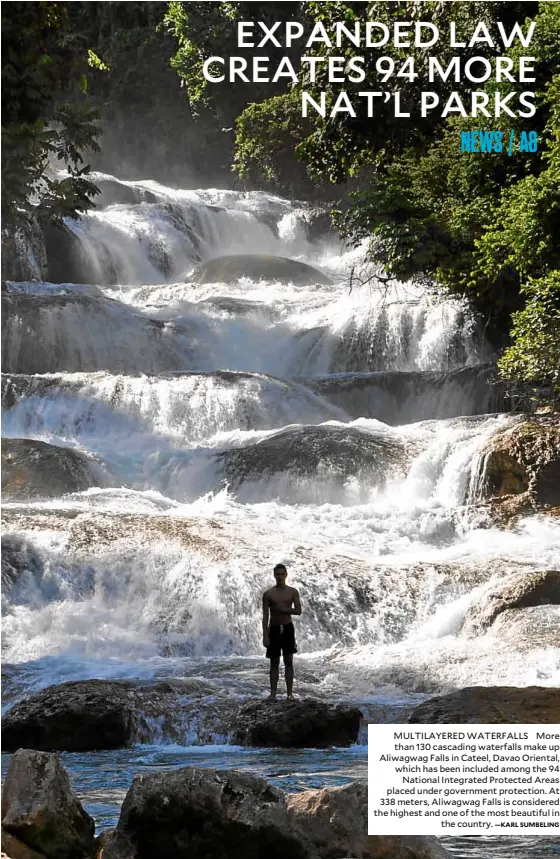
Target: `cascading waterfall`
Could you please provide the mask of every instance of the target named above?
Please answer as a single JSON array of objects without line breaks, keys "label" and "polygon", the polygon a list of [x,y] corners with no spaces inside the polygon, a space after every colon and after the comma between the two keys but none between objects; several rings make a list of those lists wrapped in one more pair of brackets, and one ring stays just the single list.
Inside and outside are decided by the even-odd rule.
[{"label": "cascading waterfall", "polygon": [[[465,613],[491,583],[522,571],[553,567],[560,551],[560,525],[542,516],[526,518],[508,532],[492,526],[474,502],[482,454],[490,437],[518,419],[508,415],[481,326],[461,301],[426,294],[409,284],[376,290],[374,278],[361,286],[349,273],[363,265],[364,248],[347,251],[331,233],[315,240],[310,208],[259,192],[173,190],[151,182],[124,182],[99,174],[101,207],[78,223],[66,224],[79,246],[85,272],[95,272],[96,284],[8,283],[4,319],[3,434],[10,439],[35,440],[34,469],[56,468],[65,450],[84,458],[99,484],[49,497],[23,496],[16,472],[7,468],[3,563],[4,658],[9,676],[6,704],[61,680],[100,677],[226,676],[232,694],[261,694],[266,684],[260,642],[260,594],[270,583],[272,565],[282,559],[303,598],[304,614],[299,623],[300,660],[314,676],[313,693],[371,703],[413,701],[416,695],[468,684],[554,685],[560,681],[559,650],[540,640],[521,657],[510,637],[493,630],[471,639],[461,633]],[[329,275],[333,284],[304,286],[246,277],[230,283],[192,283],[188,274],[199,261],[237,252],[276,254],[306,262]]]}]

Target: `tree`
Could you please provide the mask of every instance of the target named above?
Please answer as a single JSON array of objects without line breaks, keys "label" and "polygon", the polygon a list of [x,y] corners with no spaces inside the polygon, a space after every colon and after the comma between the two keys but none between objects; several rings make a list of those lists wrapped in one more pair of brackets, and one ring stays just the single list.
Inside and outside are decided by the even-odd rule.
[{"label": "tree", "polygon": [[[2,214],[5,226],[20,224],[31,211],[54,220],[87,211],[97,190],[87,176],[89,169],[85,163],[85,152],[97,148],[96,114],[89,105],[85,94],[89,52],[69,26],[67,4],[55,2],[13,2],[2,6],[2,137]],[[51,167],[66,170],[67,176],[57,176]],[[89,62],[98,63],[96,56],[89,54]]]}]

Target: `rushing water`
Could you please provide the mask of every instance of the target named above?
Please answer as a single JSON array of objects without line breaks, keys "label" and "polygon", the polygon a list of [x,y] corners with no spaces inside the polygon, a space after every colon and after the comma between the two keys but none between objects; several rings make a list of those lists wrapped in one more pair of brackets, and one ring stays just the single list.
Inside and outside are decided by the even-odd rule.
[{"label": "rushing water", "polygon": [[[124,183],[99,175],[104,206],[69,228],[78,240],[84,277],[98,284],[11,284],[7,302],[3,381],[4,437],[43,441],[81,454],[89,473],[88,488],[48,500],[10,501],[4,504],[7,582],[4,593],[5,706],[48,685],[70,679],[198,676],[215,685],[216,693],[240,697],[265,694],[267,680],[260,639],[260,594],[271,582],[272,565],[283,560],[302,596],[304,613],[298,624],[299,691],[328,699],[355,701],[379,719],[396,720],[427,694],[472,684],[555,685],[560,681],[560,654],[539,631],[551,623],[545,606],[530,641],[518,641],[501,626],[473,640],[460,633],[465,613],[497,579],[555,564],[560,548],[560,526],[544,516],[529,517],[507,532],[491,526],[476,505],[482,451],[493,434],[519,419],[506,413],[500,387],[492,384],[491,354],[480,326],[460,301],[442,300],[404,284],[388,289],[374,279],[359,283],[364,249],[346,250],[331,236],[312,240],[312,214],[306,208],[263,193],[172,190],[152,182]],[[366,777],[366,747],[333,752],[240,749],[224,745],[199,746],[193,725],[183,737],[155,736],[154,744],[119,751],[62,756],[99,827],[111,825],[134,772],[194,763],[251,769],[290,791]],[[272,281],[194,284],[188,274],[199,261],[231,253],[274,253],[305,261],[332,277],[332,286],[301,286]],[[446,839],[456,857],[551,857],[557,848],[549,839]]]}]

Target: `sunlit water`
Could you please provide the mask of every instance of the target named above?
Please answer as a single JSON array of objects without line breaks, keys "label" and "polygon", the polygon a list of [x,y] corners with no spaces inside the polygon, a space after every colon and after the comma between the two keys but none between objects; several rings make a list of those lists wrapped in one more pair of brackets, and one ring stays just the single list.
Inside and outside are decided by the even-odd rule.
[{"label": "sunlit water", "polygon": [[[518,572],[555,566],[560,552],[560,525],[544,516],[530,517],[506,532],[491,526],[476,504],[482,451],[491,436],[519,419],[491,407],[500,400],[482,369],[493,357],[479,325],[460,301],[442,300],[403,283],[388,290],[374,279],[364,283],[363,248],[347,250],[331,237],[310,241],[308,209],[270,195],[227,191],[177,191],[150,182],[120,183],[99,177],[112,202],[70,227],[82,243],[84,267],[100,285],[13,284],[4,383],[3,436],[41,440],[77,451],[86,456],[94,487],[52,500],[4,504],[5,534],[26,558],[25,569],[4,592],[5,706],[52,683],[85,678],[203,677],[236,699],[265,695],[267,680],[260,639],[260,594],[271,582],[271,566],[283,560],[302,596],[305,612],[298,624],[300,693],[359,703],[372,718],[396,721],[426,695],[467,685],[557,685],[560,680],[560,655],[536,626],[530,648],[498,629],[472,640],[460,633],[466,611],[492,584]],[[291,791],[366,778],[366,747],[330,752],[237,749],[231,746],[199,746],[191,725],[190,735],[115,752],[62,756],[99,828],[113,825],[133,773],[190,764],[248,769]],[[331,276],[332,286],[306,286],[246,279],[230,284],[194,284],[188,274],[196,263],[223,253],[275,253],[305,261]],[[550,840],[497,838],[447,839],[446,845],[459,857],[552,857],[557,848]]]}]

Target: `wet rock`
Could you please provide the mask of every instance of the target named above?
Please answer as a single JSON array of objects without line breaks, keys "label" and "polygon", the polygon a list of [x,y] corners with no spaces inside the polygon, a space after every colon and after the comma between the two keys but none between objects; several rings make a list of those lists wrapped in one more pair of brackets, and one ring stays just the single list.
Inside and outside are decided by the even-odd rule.
[{"label": "wet rock", "polygon": [[11,760],[2,793],[2,822],[5,829],[30,847],[53,859],[85,859],[91,855],[94,844],[94,821],[84,810],[77,797],[73,794],[69,778],[56,755],[24,749],[19,749]]},{"label": "wet rock", "polygon": [[532,686],[523,688],[511,687],[468,687],[446,695],[430,699],[414,709],[408,720],[409,723],[475,724],[560,723],[560,689]]},{"label": "wet rock", "polygon": [[341,859],[351,856],[357,859],[445,859],[448,855],[434,837],[367,836],[367,789],[365,785],[352,785],[289,796],[260,778],[243,773],[186,767],[172,772],[136,777],[124,801],[116,833],[108,840],[103,859],[144,859],[153,856],[164,856],[168,859],[238,859]]},{"label": "wet rock", "polygon": [[239,254],[219,257],[200,264],[193,271],[189,276],[189,280],[199,284],[224,282],[229,283],[235,282],[244,277],[254,280],[270,280],[299,285],[330,284],[331,280],[324,274],[311,266],[301,262],[284,257],[262,254]]},{"label": "wet rock", "polygon": [[557,506],[560,501],[560,423],[554,415],[536,415],[529,418],[521,418],[514,425],[498,431],[490,438],[481,460],[481,473],[478,479],[478,493],[481,500],[500,498],[507,495],[524,496],[528,503],[536,507]]},{"label": "wet rock", "polygon": [[49,751],[84,751],[121,748],[136,742],[155,740],[159,734],[165,736],[176,736],[180,724],[183,737],[189,726],[184,724],[185,714],[197,714],[198,707],[196,700],[215,692],[214,687],[197,680],[173,680],[142,684],[132,681],[113,681],[92,679],[64,683],[49,687],[17,704],[5,714],[3,721],[3,742],[5,751],[12,751],[22,746]]},{"label": "wet rock", "polygon": [[32,543],[25,538],[15,534],[2,537],[1,546],[1,578],[3,594],[4,596],[24,573],[28,571],[35,576],[42,577],[44,564],[40,554]]},{"label": "wet rock", "polygon": [[188,767],[170,772],[135,776],[124,801],[115,835],[104,850],[103,859],[113,859],[159,857],[167,859],[207,859],[272,859],[307,859],[308,853],[297,836],[290,831],[288,814],[283,792],[262,779],[244,773]]},{"label": "wet rock", "polygon": [[94,680],[65,683],[50,687],[15,705],[4,717],[3,732],[4,747],[7,752],[22,747],[46,750],[82,751],[119,748],[128,744],[132,735],[132,717],[133,709],[131,687],[124,682],[99,681]]},{"label": "wet rock", "polygon": [[142,202],[157,203],[159,198],[153,193],[144,188],[135,185],[127,184],[107,175],[103,176],[96,175],[93,179],[100,192],[95,199],[96,208],[100,208],[116,204],[134,205]]},{"label": "wet rock", "polygon": [[541,648],[560,648],[560,607],[551,605],[537,605],[521,609],[505,610],[497,617],[492,626],[492,634],[502,640],[510,643],[511,648],[519,652],[524,652]]},{"label": "wet rock", "polygon": [[40,441],[28,439],[4,439],[2,446],[2,494],[5,499],[14,500],[24,500],[54,497],[87,489],[95,484],[95,480],[90,463],[84,455],[75,451]]},{"label": "wet rock", "polygon": [[330,705],[325,702],[312,699],[296,699],[289,701],[285,700],[252,702],[241,707],[235,718],[236,723],[232,732],[232,743],[239,745],[262,747],[322,748],[334,746],[348,746],[356,742],[363,713],[355,707]]},{"label": "wet rock", "polygon": [[92,259],[88,257],[80,240],[65,223],[60,224],[49,224],[45,226],[44,231],[46,250],[48,264],[46,280],[52,283],[80,283],[95,284],[104,282],[99,275],[99,267],[93,264]]},{"label": "wet rock", "polygon": [[151,318],[118,301],[106,298],[94,287],[46,286],[36,292],[24,291],[13,288],[2,294],[2,364],[5,372],[20,374],[105,371],[124,374],[155,373],[185,369],[192,361],[191,346],[192,329],[182,324]]},{"label": "wet rock", "polygon": [[326,238],[333,238],[338,235],[333,225],[331,211],[319,207],[315,207],[304,211],[303,216],[305,222],[308,240],[313,243]]},{"label": "wet rock", "polygon": [[291,825],[301,833],[302,842],[311,842],[316,856],[331,859],[335,857],[354,857],[358,859],[445,859],[448,855],[436,838],[420,836],[380,836],[368,835],[367,804],[367,784],[354,783],[343,787],[331,787],[320,790],[312,790],[286,796],[286,804],[291,817]]},{"label": "wet rock", "polygon": [[504,583],[497,584],[467,610],[463,627],[463,632],[470,636],[476,636],[484,633],[495,621],[498,616],[505,611],[549,604],[560,605],[560,571],[538,571],[517,574]]},{"label": "wet rock", "polygon": [[445,373],[427,371],[423,372],[383,371],[368,373],[343,373],[323,377],[301,378],[302,383],[348,413],[353,418],[364,417],[373,418],[392,425],[432,419],[447,419],[460,416],[475,415],[507,410],[507,404],[504,398],[505,385],[497,382],[495,365],[471,366]]},{"label": "wet rock", "polygon": [[2,851],[0,854],[0,859],[46,859],[45,854],[37,852],[2,827],[1,838],[1,843]]},{"label": "wet rock", "polygon": [[[315,477],[315,487],[310,490],[323,493],[323,501],[330,500],[328,494],[328,484],[332,485],[334,492],[351,478],[370,487],[372,483],[382,484],[398,470],[404,468],[407,461],[406,446],[397,438],[381,433],[374,433],[352,427],[322,425],[290,428],[276,433],[256,443],[217,455],[217,461],[223,465],[225,477],[229,485],[235,489],[246,483],[279,474],[288,474],[293,477]],[[291,488],[294,492],[305,492],[305,487],[293,484]],[[283,500],[290,501],[289,492]]]},{"label": "wet rock", "polygon": [[3,228],[1,244],[1,275],[2,279],[20,282],[45,280],[47,273],[47,257],[45,243],[42,229],[37,218],[33,216],[26,216],[25,220],[15,228]]}]

